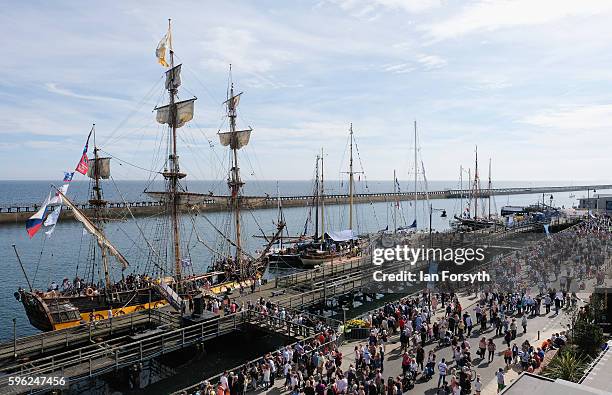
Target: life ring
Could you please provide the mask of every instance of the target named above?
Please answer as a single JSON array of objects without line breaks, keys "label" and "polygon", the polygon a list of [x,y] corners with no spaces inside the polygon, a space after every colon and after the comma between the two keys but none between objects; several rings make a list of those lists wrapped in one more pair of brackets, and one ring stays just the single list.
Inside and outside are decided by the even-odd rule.
[{"label": "life ring", "polygon": [[163,306],[163,302],[159,301],[158,301],[154,303],[154,308],[159,308],[157,307]]},{"label": "life ring", "polygon": [[86,295],[90,297],[94,296],[94,290],[90,287],[88,287],[85,292]]},{"label": "life ring", "polygon": [[121,309],[115,312],[116,317],[117,316],[125,315],[126,313],[122,310]]}]

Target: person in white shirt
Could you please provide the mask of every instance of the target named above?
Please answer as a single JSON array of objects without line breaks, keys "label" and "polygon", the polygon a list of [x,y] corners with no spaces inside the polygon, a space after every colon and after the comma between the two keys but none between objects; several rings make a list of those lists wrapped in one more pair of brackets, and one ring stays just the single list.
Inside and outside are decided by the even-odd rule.
[{"label": "person in white shirt", "polygon": [[447,384],[446,383],[446,376],[448,367],[446,363],[444,358],[442,358],[442,359],[438,365],[439,377],[437,388],[439,388],[441,383]]},{"label": "person in white shirt", "polygon": [[228,390],[229,389],[228,378],[228,373],[226,370],[221,377],[220,379],[220,383],[224,390]]},{"label": "person in white shirt", "polygon": [[336,383],[336,388],[339,394],[340,393],[345,393],[348,388],[348,381],[346,377],[342,377],[342,378],[337,380]]},{"label": "person in white shirt", "polygon": [[480,395],[481,393],[482,388],[482,384],[480,376],[480,374],[478,374],[475,382],[474,383],[474,387],[475,395]]},{"label": "person in white shirt", "polygon": [[498,389],[497,391],[498,393],[502,391],[505,387],[504,372],[502,368],[498,368],[500,369],[496,372],[497,381],[498,385]]}]

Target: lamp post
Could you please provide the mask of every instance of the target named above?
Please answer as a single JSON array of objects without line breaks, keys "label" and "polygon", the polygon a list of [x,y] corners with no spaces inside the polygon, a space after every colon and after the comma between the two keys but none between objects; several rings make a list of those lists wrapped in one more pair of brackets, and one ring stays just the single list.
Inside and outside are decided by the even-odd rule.
[{"label": "lamp post", "polygon": [[437,208],[433,208],[432,204],[430,202],[429,209],[429,233],[430,249],[433,245],[432,244],[432,217],[433,211],[441,211],[441,217],[447,217],[446,210],[444,209]]},{"label": "lamp post", "polygon": [[[589,214],[592,207],[592,205],[590,199],[590,193],[591,189],[587,189],[587,206]],[[598,208],[598,200],[596,200],[596,211]],[[596,193],[596,190],[595,189],[591,190],[595,193]]]},{"label": "lamp post", "polygon": [[13,346],[14,358],[17,358],[17,352],[16,347],[17,343],[16,328],[16,318],[14,318],[12,319],[13,323]]}]

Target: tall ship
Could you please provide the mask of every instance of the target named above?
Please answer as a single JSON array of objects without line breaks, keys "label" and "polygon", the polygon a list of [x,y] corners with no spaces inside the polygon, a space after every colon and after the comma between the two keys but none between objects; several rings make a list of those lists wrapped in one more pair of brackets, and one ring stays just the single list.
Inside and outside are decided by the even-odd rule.
[{"label": "tall ship", "polygon": [[[264,274],[266,267],[266,253],[282,231],[285,223],[279,222],[277,230],[258,257],[251,256],[242,246],[240,213],[243,182],[240,177],[237,151],[248,144],[252,129],[240,130],[236,129],[236,110],[241,94],[234,95],[233,83],[225,103],[230,131],[219,133],[220,144],[228,147],[232,158],[228,181],[230,194],[226,199],[234,219],[234,233],[232,238],[215,228],[234,250],[233,256],[217,251],[208,271],[195,273],[182,231],[187,227],[185,219],[191,216],[193,231],[198,232],[193,203],[202,197],[187,191],[185,184],[186,173],[180,168],[177,141],[177,130],[193,119],[196,97],[185,100],[178,100],[178,92],[181,85],[181,64],[175,65],[170,24],[169,20],[168,31],[157,47],[156,53],[159,63],[166,67],[164,88],[168,96],[168,104],[155,107],[157,122],[166,126],[165,138],[167,155],[159,174],[163,179],[164,190],[146,192],[161,202],[163,209],[151,236],[145,235],[141,227],[136,223],[147,252],[146,258],[132,265],[106,235],[105,228],[108,221],[106,214],[108,202],[104,198],[102,181],[110,178],[110,157],[100,157],[100,149],[96,144],[95,124],[90,132],[80,161],[75,171],[89,176],[89,211],[85,212],[67,196],[68,186],[75,172],[67,173],[63,187],[54,189],[39,211],[27,222],[26,227],[31,238],[44,225],[53,225],[52,232],[64,204],[71,211],[89,237],[86,262],[77,262],[77,277],[52,283],[46,291],[34,289],[24,269],[28,289],[19,288],[14,297],[22,303],[31,325],[43,331],[56,330],[163,306],[169,304],[179,310],[184,309],[186,299],[199,294],[212,296],[250,285]],[[89,159],[87,155],[90,137],[93,137],[93,158]],[[126,217],[135,221],[128,207]],[[112,267],[113,261],[120,265],[116,268]],[[169,62],[165,61],[169,49]],[[53,203],[56,209],[50,213]]]},{"label": "tall ship", "polygon": [[[475,161],[474,178],[471,180],[470,193],[465,210],[460,215],[454,215],[454,220],[450,221],[450,226],[454,229],[479,230],[493,228],[497,228],[501,223],[491,212],[492,205],[491,201],[492,197],[491,166],[491,161],[489,161],[489,172],[488,187],[486,191],[488,214],[485,210],[483,195],[478,167],[478,151],[476,146],[475,153]],[[479,216],[479,202],[481,202],[482,213]],[[463,194],[461,197],[461,204],[463,204]],[[461,172],[460,177],[463,177]]]},{"label": "tall ship", "polygon": [[[125,271],[131,264],[106,236],[105,229],[105,209],[108,203],[104,198],[101,180],[110,178],[110,157],[99,157],[99,149],[95,143],[95,124],[90,133],[94,139],[93,159],[86,159],[86,148],[80,163],[81,168],[90,179],[90,198],[88,202],[92,210],[92,215],[88,216],[66,196],[68,183],[55,190],[53,199],[59,203],[46,219],[41,215],[47,225],[53,217],[56,222],[63,205],[72,211],[75,218],[82,223],[84,230],[91,236],[88,245],[87,260],[81,266],[81,272],[72,281],[66,278],[58,282],[53,281],[46,292],[34,289],[27,276],[28,289],[19,288],[15,296],[23,305],[30,323],[43,332],[77,326],[86,322],[105,319],[165,305],[166,301],[154,286],[150,277],[130,274],[125,277]],[[118,282],[112,280],[111,258],[121,266],[121,278]],[[48,198],[41,209],[44,215],[53,200]],[[83,167],[83,158],[88,165]]]},{"label": "tall ship", "polygon": [[354,214],[353,210],[354,190],[354,178],[355,172],[353,166],[353,144],[354,146],[352,123],[349,130],[349,167],[348,171],[349,179],[349,191],[348,195],[349,201],[349,217],[348,230],[333,231],[326,229],[324,174],[324,154],[323,149],[317,159],[315,168],[314,199],[313,205],[315,219],[313,240],[300,248],[300,259],[303,267],[310,268],[338,260],[342,258],[349,258],[356,255],[365,248],[366,242],[358,237],[354,229]]}]

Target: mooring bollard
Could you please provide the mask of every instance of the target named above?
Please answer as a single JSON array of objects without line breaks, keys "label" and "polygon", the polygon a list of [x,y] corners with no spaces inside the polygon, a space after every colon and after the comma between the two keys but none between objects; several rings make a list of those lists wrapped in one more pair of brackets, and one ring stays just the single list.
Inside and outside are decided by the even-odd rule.
[{"label": "mooring bollard", "polygon": [[540,332],[538,329],[538,333],[537,340],[540,340]]}]

